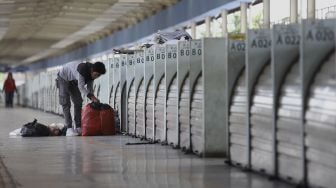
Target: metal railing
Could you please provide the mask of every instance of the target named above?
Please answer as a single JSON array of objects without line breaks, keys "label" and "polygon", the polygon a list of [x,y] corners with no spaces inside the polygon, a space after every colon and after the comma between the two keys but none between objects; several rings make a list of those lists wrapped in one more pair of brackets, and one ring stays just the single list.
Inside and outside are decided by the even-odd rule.
[{"label": "metal railing", "polygon": [[332,6],[326,7],[325,8],[319,9],[316,10],[316,17],[317,19],[321,19],[336,18],[336,5]]}]

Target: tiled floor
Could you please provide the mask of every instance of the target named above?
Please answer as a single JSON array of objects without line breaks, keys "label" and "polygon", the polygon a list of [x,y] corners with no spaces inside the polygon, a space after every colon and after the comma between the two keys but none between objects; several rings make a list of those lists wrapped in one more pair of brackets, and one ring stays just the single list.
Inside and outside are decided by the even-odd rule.
[{"label": "tiled floor", "polygon": [[282,188],[291,186],[281,182],[269,181],[266,177],[250,173],[244,172],[239,169],[225,165],[223,159],[202,159],[192,155],[185,155],[181,151],[172,149],[168,146],[154,145],[124,145],[128,142],[139,142],[139,140],[124,136],[90,137],[55,137],[33,138],[9,138],[9,132],[36,118],[42,123],[47,124],[54,122],[64,122],[61,117],[39,111],[21,108],[7,109],[0,107],[0,155],[4,165],[0,165],[0,187],[30,187],[34,188],[71,187],[90,187],[98,188],[103,187],[124,188],[128,187],[141,188],[175,188],[179,187],[188,188],[196,188],[200,187],[213,188],[223,187],[228,188],[234,187],[241,188]]}]

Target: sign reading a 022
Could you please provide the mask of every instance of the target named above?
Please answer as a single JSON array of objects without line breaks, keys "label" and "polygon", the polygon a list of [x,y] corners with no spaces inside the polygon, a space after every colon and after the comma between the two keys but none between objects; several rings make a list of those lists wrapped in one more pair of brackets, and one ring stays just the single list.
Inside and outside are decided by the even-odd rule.
[{"label": "sign reading a 022", "polygon": [[300,36],[297,34],[293,34],[289,33],[287,34],[279,34],[276,38],[275,44],[278,45],[284,45],[282,44],[289,45],[299,45],[300,43]]},{"label": "sign reading a 022", "polygon": [[334,31],[330,28],[324,27],[320,27],[322,28],[313,28],[307,31],[306,36],[305,34],[305,39],[308,41],[325,42],[331,42],[335,39],[335,35]]}]

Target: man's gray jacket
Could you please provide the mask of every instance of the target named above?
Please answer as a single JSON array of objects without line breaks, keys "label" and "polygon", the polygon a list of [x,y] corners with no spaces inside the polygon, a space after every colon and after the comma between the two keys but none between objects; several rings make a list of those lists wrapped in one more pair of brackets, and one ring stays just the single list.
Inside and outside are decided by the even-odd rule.
[{"label": "man's gray jacket", "polygon": [[[59,76],[66,81],[78,81],[78,87],[82,95],[83,96],[87,96],[89,99],[93,94],[93,80],[91,77],[90,73],[90,69],[92,64],[90,63],[71,62],[66,64],[65,64],[59,72]],[[83,72],[83,69],[78,69],[80,64],[82,68],[89,69]],[[87,85],[87,87],[84,86]]]}]

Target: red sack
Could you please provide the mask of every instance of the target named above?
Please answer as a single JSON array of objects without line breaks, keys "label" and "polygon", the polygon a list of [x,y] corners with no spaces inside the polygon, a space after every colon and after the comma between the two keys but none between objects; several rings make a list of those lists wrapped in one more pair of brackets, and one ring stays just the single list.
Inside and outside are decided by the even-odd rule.
[{"label": "red sack", "polygon": [[114,119],[115,115],[114,111],[110,106],[106,104],[96,103],[91,103],[86,105],[82,111],[81,119],[82,123],[82,136],[89,136],[110,135],[114,135],[116,134],[115,125],[115,121]]}]

